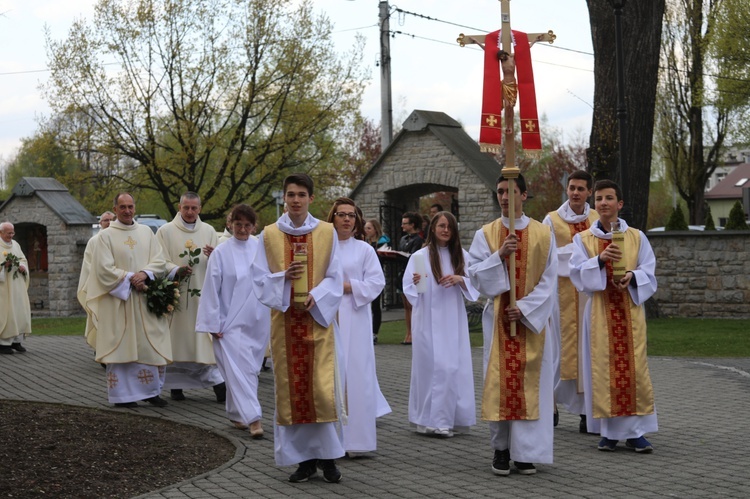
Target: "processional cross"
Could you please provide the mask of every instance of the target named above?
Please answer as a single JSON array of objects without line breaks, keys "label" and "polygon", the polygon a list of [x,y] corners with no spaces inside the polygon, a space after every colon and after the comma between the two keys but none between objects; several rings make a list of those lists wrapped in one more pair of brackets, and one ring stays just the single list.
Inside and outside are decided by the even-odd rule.
[{"label": "processional cross", "polygon": [[[499,34],[502,49],[498,51],[498,31],[485,35],[468,35],[460,34],[457,42],[462,46],[469,44],[478,44],[485,52],[485,68],[482,119],[480,137],[480,147],[482,151],[496,154],[500,152],[500,144],[503,143],[505,151],[505,165],[501,171],[504,178],[508,179],[509,213],[509,234],[515,233],[515,186],[520,170],[515,164],[514,108],[521,87],[521,102],[520,109],[522,141],[526,149],[541,149],[534,86],[530,58],[530,46],[539,41],[555,42],[556,36],[551,30],[545,33],[532,33],[512,32],[510,25],[510,0],[499,0],[501,4],[501,14],[502,28]],[[510,307],[516,307],[516,287],[515,256],[509,258],[510,292]],[[516,335],[516,321],[510,323],[511,337]],[[516,63],[519,63],[519,80],[516,80]],[[500,122],[501,110],[504,126]],[[512,50],[512,41],[516,48]],[[505,140],[501,140],[504,134]]]}]

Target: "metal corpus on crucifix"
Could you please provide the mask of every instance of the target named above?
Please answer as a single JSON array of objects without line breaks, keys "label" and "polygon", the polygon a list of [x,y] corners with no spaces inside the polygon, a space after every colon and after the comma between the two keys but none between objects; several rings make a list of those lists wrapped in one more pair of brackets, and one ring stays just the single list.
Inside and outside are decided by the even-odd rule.
[{"label": "metal corpus on crucifix", "polygon": [[[500,172],[508,180],[509,210],[509,233],[515,233],[515,186],[520,170],[515,163],[514,108],[519,99],[519,108],[522,144],[525,151],[541,151],[541,140],[530,51],[530,46],[539,41],[555,42],[556,36],[551,30],[545,33],[527,33],[510,30],[510,0],[499,0],[501,5],[502,29],[485,35],[460,35],[457,41],[460,45],[477,44],[484,49],[484,77],[481,126],[480,131],[480,151],[498,155],[504,145],[505,165]],[[515,257],[509,258],[510,289],[510,307],[516,307],[516,286]],[[511,337],[516,335],[516,322],[511,322]]]}]

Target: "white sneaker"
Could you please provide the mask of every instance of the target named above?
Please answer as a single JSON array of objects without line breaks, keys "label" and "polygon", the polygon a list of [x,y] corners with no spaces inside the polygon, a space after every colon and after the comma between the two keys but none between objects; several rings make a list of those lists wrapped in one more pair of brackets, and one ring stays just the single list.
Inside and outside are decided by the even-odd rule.
[{"label": "white sneaker", "polygon": [[434,434],[441,437],[446,438],[450,438],[454,436],[454,432],[447,428],[439,428],[434,430]]}]

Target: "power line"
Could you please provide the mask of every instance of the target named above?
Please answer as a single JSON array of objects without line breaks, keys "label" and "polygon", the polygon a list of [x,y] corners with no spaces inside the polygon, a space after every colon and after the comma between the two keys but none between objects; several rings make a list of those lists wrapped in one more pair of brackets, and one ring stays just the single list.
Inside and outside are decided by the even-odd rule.
[{"label": "power line", "polygon": [[[469,47],[474,48],[477,50],[482,50],[481,48],[472,46],[461,47],[456,43],[452,43],[440,40],[424,37],[417,35],[396,30],[397,31],[392,30],[389,32],[393,35],[402,35],[410,37],[414,39],[419,39],[443,44],[455,47],[460,49]],[[593,72],[593,70],[591,69],[580,68],[571,66],[543,61],[535,60],[535,63],[550,65],[560,67],[582,71]]]}]

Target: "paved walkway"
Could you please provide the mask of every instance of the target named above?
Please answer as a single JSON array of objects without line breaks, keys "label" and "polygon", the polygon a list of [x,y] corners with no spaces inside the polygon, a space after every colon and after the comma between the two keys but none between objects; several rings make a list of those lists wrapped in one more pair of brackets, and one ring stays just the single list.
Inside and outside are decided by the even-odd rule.
[{"label": "paved walkway", "polygon": [[[239,449],[234,459],[217,470],[145,495],[150,498],[319,497],[535,497],[648,497],[665,496],[688,497],[748,497],[750,493],[750,457],[745,440],[750,419],[750,359],[698,359],[650,358],[661,432],[649,437],[656,449],[652,455],[638,455],[620,446],[614,454],[596,451],[597,436],[579,434],[577,415],[563,414],[555,435],[555,465],[539,465],[537,475],[497,477],[490,472],[492,452],[488,445],[487,423],[480,422],[471,433],[444,440],[417,435],[409,430],[406,414],[410,366],[410,347],[398,345],[378,345],[376,349],[380,385],[394,412],[378,421],[379,451],[371,457],[339,460],[344,479],[338,484],[327,484],[321,478],[297,485],[286,481],[293,469],[274,465],[272,431],[261,441],[251,440],[248,434],[230,427],[211,390],[186,391],[188,400],[159,409],[144,404],[135,410],[117,409],[209,428],[231,439]],[[29,337],[27,354],[0,357],[0,398],[68,403],[108,409],[103,369],[92,360],[92,354],[82,337]],[[265,410],[264,427],[270,431],[273,408],[272,374],[261,374],[259,394]],[[476,384],[480,388],[481,350],[473,349]]]}]

